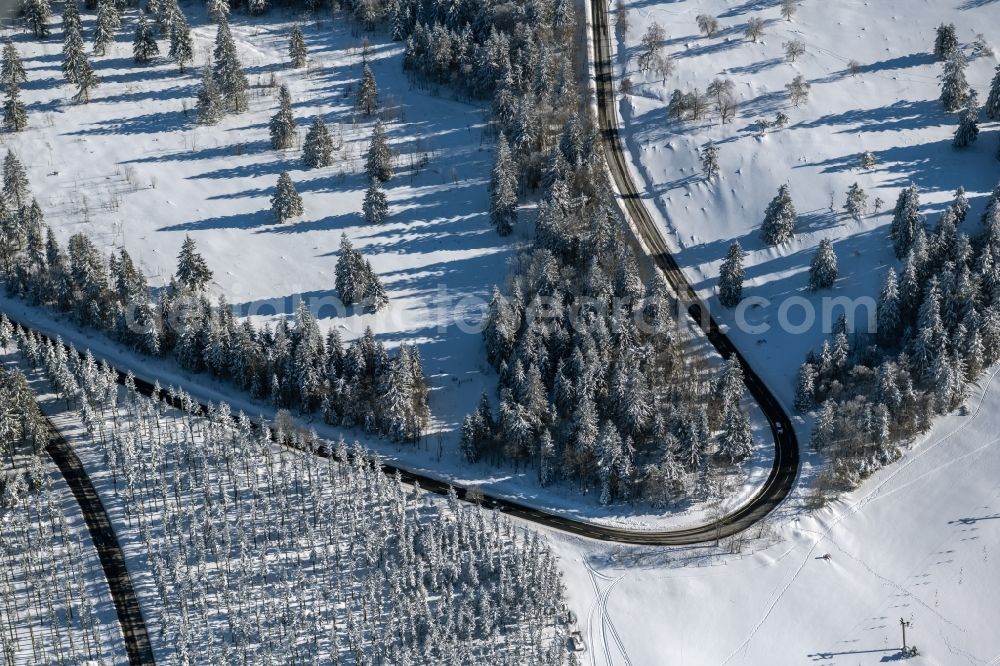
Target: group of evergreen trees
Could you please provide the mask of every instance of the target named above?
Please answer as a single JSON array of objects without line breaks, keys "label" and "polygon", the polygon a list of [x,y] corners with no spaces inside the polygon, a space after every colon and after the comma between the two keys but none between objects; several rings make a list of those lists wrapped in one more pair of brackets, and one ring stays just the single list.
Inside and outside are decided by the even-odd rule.
[{"label": "group of evergreen trees", "polygon": [[231,32],[227,18],[223,15],[218,18],[218,25],[212,59],[203,69],[202,83],[198,93],[197,104],[198,122],[204,124],[213,124],[218,122],[225,113],[241,113],[247,110],[248,106],[247,94],[248,84]]},{"label": "group of evergreen trees", "polygon": [[795,406],[802,410],[820,408],[813,436],[814,446],[832,456],[834,483],[849,487],[874,470],[899,456],[899,445],[930,427],[933,415],[953,410],[964,402],[968,383],[1000,358],[1000,186],[993,192],[978,231],[964,231],[969,205],[963,190],[957,191],[955,201],[941,215],[934,229],[929,229],[920,210],[919,193],[913,185],[900,193],[893,215],[891,234],[897,256],[904,260],[901,273],[890,268],[878,302],[876,334],[851,333],[843,320],[834,333],[833,344],[825,343],[819,354],[811,354],[800,370]]},{"label": "group of evergreen trees", "polygon": [[[986,104],[981,110],[977,93],[969,84],[965,74],[968,64],[968,60],[957,38],[954,24],[942,24],[937,30],[934,52],[937,59],[943,62],[943,70],[940,77],[942,84],[940,100],[947,112],[961,112],[953,143],[956,148],[964,148],[976,142],[980,132],[978,124],[981,112],[985,112],[986,117],[992,121],[1000,121],[1000,67],[997,68],[997,74],[992,81]],[[1000,149],[997,156],[1000,160]]]},{"label": "group of evergreen trees", "polygon": [[[382,471],[379,460],[359,447],[321,441],[284,417],[255,429],[243,414],[234,417],[224,403],[204,414],[185,394],[167,391],[185,409],[168,409],[159,398],[140,395],[128,379],[120,392],[115,373],[106,366],[14,327],[0,315],[0,348],[13,339],[25,359],[77,415],[85,430],[75,445],[81,457],[103,465],[111,480],[101,491],[117,534],[142,546],[152,587],[142,601],[155,651],[169,663],[436,664],[481,663],[502,666],[562,666],[570,662],[563,588],[554,556],[539,537],[518,529],[500,515],[460,504],[455,495],[434,503]],[[115,660],[87,632],[102,601],[81,586],[79,541],[65,558],[44,541],[46,526],[73,544],[75,530],[63,520],[38,524],[35,557],[25,551],[25,534],[33,517],[44,520],[58,501],[48,490],[32,495],[21,486],[0,495],[5,557],[0,562],[0,608],[16,607],[6,617],[0,641],[6,661],[80,663],[88,659]],[[26,590],[56,609],[33,622]],[[0,369],[0,398],[6,398],[6,374]],[[26,574],[8,568],[24,562],[33,566]],[[0,400],[0,426],[4,408],[21,405]],[[61,630],[63,645],[51,640]],[[323,446],[327,459],[314,455]]]},{"label": "group of evergreen trees", "polygon": [[[214,308],[203,292],[213,276],[191,239],[187,238],[178,257],[177,273],[155,303],[144,276],[124,249],[105,259],[86,235],[75,234],[64,249],[44,222],[39,205],[31,198],[24,169],[14,154],[9,152],[4,163],[4,185],[0,215],[0,271],[11,293],[73,315],[79,324],[97,328],[135,349],[153,355],[171,355],[186,369],[228,379],[257,398],[268,398],[278,407],[296,407],[305,412],[320,410],[329,423],[359,425],[408,442],[420,437],[428,417],[427,391],[417,350],[404,344],[392,359],[370,333],[345,348],[334,331],[324,341],[311,313],[303,305],[296,313],[295,322],[257,328],[248,321],[238,322],[223,298]],[[386,303],[385,291],[369,265],[347,244],[338,266],[337,288],[346,303],[361,302],[374,311]]]}]

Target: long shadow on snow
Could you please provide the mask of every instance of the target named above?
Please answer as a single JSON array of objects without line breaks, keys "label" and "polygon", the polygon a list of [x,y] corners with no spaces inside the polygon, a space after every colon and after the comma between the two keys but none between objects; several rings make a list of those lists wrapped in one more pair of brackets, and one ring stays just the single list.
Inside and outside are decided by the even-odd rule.
[{"label": "long shadow on snow", "polygon": [[[95,122],[90,127],[62,134],[69,136],[154,134],[178,131],[192,124],[195,120],[181,110],[159,112],[124,118],[109,119]],[[149,160],[158,162],[162,160]]]}]

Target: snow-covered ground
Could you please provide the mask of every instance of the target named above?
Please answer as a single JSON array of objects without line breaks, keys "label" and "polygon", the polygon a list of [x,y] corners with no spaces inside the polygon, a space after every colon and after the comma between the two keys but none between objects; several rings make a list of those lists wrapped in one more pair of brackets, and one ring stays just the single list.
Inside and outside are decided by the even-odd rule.
[{"label": "snow-covered ground", "polygon": [[[1000,584],[996,559],[1000,548],[1000,369],[992,368],[969,399],[967,414],[943,417],[928,436],[899,463],[877,473],[855,491],[813,514],[803,509],[803,489],[779,511],[766,536],[743,545],[743,554],[729,555],[726,548],[636,548],[599,545],[586,540],[549,534],[565,573],[569,599],[589,647],[582,664],[682,664],[693,666],[716,664],[796,664],[863,665],[896,661],[901,643],[899,618],[912,623],[907,636],[923,655],[906,663],[992,666],[1000,662],[1000,635],[995,631]],[[746,536],[758,537],[754,527]]]},{"label": "snow-covered ground", "polygon": [[[402,46],[380,33],[363,34],[346,21],[302,24],[311,65],[297,71],[288,65],[287,42],[295,17],[274,11],[261,18],[233,15],[232,32],[252,86],[249,111],[207,128],[195,124],[193,107],[200,74],[195,68],[182,75],[164,56],[148,67],[134,66],[130,52],[136,12],[128,14],[116,44],[92,62],[102,82],[89,105],[72,104],[73,89],[61,78],[61,33],[56,20],[50,40],[40,43],[21,33],[14,36],[29,78],[24,93],[30,128],[4,140],[21,158],[50,225],[62,240],[82,230],[103,248],[125,247],[157,287],[169,280],[181,242],[190,233],[216,275],[210,293],[224,296],[241,314],[253,314],[256,321],[292,315],[299,297],[309,299],[323,330],[335,327],[349,340],[369,326],[391,347],[400,342],[417,342],[431,386],[432,433],[421,446],[399,446],[351,432],[345,434],[410,468],[584,518],[641,528],[693,525],[721,508],[704,502],[676,507],[669,515],[648,506],[599,506],[596,494],[582,497],[574,483],[539,489],[535,472],[466,464],[457,446],[461,418],[474,409],[483,390],[494,396],[496,376],[487,364],[477,327],[493,286],[505,283],[508,259],[517,244],[529,238],[530,210],[509,242],[495,234],[487,217],[491,144],[483,138],[485,107],[448,99],[446,92],[411,85],[402,71]],[[138,357],[88,330],[83,332],[40,311],[0,296],[1,308],[143,377],[182,387],[205,401],[225,401],[253,415],[274,413],[268,405],[250,402],[231,387],[179,370],[174,363]],[[371,42],[368,55],[390,123],[388,133],[398,154],[396,175],[387,185],[392,217],[377,229],[366,225],[359,211],[366,184],[362,168],[373,121],[355,111],[355,97],[366,36]],[[385,282],[391,302],[387,310],[376,315],[337,315],[321,304],[335,296],[333,275],[342,231],[370,260]],[[267,122],[278,106],[271,80],[290,85],[301,140],[314,115],[321,112],[341,148],[329,169],[303,170],[300,150],[273,151],[269,144]],[[760,487],[771,466],[774,445],[765,418],[751,403],[756,452],[744,468],[728,476],[731,489],[720,510],[735,508]],[[282,225],[273,225],[268,200],[281,170],[289,170],[304,201],[305,216]],[[194,29],[197,65],[211,52],[215,31],[200,4],[182,5]],[[83,13],[85,40],[90,38],[94,15]],[[336,438],[340,431],[312,422],[324,437]]]},{"label": "snow-covered ground", "polygon": [[[734,328],[732,339],[776,393],[791,405],[796,369],[807,351],[818,347],[824,338],[821,298],[877,296],[888,267],[896,263],[887,234],[893,205],[900,190],[915,183],[931,225],[959,185],[968,190],[972,206],[966,231],[975,235],[986,196],[1000,180],[996,124],[983,123],[978,143],[961,151],[951,146],[958,115],[946,113],[938,99],[940,66],[932,55],[937,25],[952,22],[967,53],[978,32],[996,45],[1000,6],[982,1],[845,0],[835,3],[804,1],[791,23],[780,18],[780,2],[729,2],[722,0],[643,1],[623,0],[630,11],[627,35],[617,31],[617,76],[632,78],[635,93],[619,102],[635,179],[693,285],[705,296],[714,296],[719,266],[731,241],[738,240],[747,254],[745,296],[768,298],[773,304],[746,310],[748,324],[771,326],[767,333]],[[732,78],[740,108],[735,122],[723,126],[714,112],[703,121],[669,121],[666,108],[673,89],[704,91],[714,78]],[[766,205],[787,182],[799,214],[797,235],[791,243],[771,249],[758,236]],[[664,84],[655,74],[638,71],[639,42],[652,22],[660,23],[667,36],[662,52],[672,55],[676,69]],[[840,278],[833,289],[813,294],[807,291],[807,269],[820,240],[831,237],[840,265]],[[779,305],[792,296],[812,303],[817,319],[802,332],[789,336],[779,325]],[[877,196],[886,202],[880,214],[855,223],[843,210],[847,188],[856,181],[868,192],[870,207]],[[983,102],[998,59],[984,56],[970,61],[967,78]],[[708,183],[703,179],[698,151],[711,140],[720,147],[721,177]],[[797,108],[790,104],[784,87],[799,73],[812,85],[808,101]],[[773,120],[779,111],[788,114],[789,125],[758,138],[752,126],[758,118]],[[719,17],[720,30],[711,40],[700,35],[695,18],[700,13]],[[743,38],[743,29],[751,16],[765,19],[764,37],[757,44]],[[786,60],[783,42],[802,40],[807,52],[793,63]],[[869,172],[858,169],[859,156],[866,150],[874,152],[879,164]],[[713,302],[715,313],[724,323],[735,324],[735,313]],[[792,325],[803,323],[803,309],[795,305],[787,314]],[[860,64],[860,74],[852,77],[847,68],[852,59]]]},{"label": "snow-covered ground", "polygon": [[[133,65],[131,44],[137,13],[128,11],[115,44],[92,62],[101,82],[88,105],[72,104],[75,87],[66,84],[61,75],[61,28],[54,18],[52,36],[42,43],[21,32],[13,35],[29,77],[23,91],[30,124],[26,132],[4,135],[4,143],[21,157],[48,221],[63,243],[73,233],[84,232],[103,249],[125,247],[156,288],[170,280],[184,235],[191,235],[215,273],[212,296],[224,295],[236,311],[266,317],[293,314],[298,296],[313,302],[323,328],[337,327],[350,340],[370,325],[391,348],[400,341],[419,342],[427,373],[433,376],[435,416],[443,428],[453,428],[475,405],[481,391],[492,386],[479,338],[455,324],[467,316],[478,322],[477,302],[487,302],[493,285],[503,283],[512,244],[497,236],[488,221],[487,181],[493,154],[482,138],[483,107],[449,99],[445,92],[411,87],[402,69],[402,44],[355,28],[346,17],[302,24],[311,63],[298,71],[290,66],[286,47],[295,16],[276,10],[258,19],[235,13],[231,20],[233,36],[250,84],[250,110],[210,127],[196,125],[194,108],[202,64],[212,51],[217,26],[207,21],[203,3],[182,3],[196,42],[195,66],[182,75],[165,56],[169,42],[159,39],[160,57],[147,67]],[[374,121],[354,109],[366,36],[371,42],[368,59],[378,84],[390,141],[397,154],[396,175],[386,186],[392,218],[378,229],[365,225],[360,208],[367,184],[363,164]],[[347,234],[384,280],[391,306],[377,315],[336,315],[323,301],[334,297],[334,270],[342,232]],[[277,88],[267,87],[272,79],[290,86],[300,142],[290,151],[274,151],[269,144],[268,121],[277,108]],[[316,114],[322,114],[336,142],[344,140],[329,168],[307,170],[301,162],[301,141]],[[305,215],[284,225],[274,225],[269,203],[280,171],[288,170],[304,201]],[[84,39],[90,43],[95,15],[83,12]]]}]

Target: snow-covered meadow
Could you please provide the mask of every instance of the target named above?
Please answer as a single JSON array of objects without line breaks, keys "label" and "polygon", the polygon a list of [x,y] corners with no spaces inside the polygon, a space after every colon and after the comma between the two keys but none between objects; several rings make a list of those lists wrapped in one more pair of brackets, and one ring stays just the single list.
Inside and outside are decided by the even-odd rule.
[{"label": "snow-covered meadow", "polygon": [[902,461],[875,474],[857,489],[818,511],[805,511],[807,488],[803,484],[767,525],[749,529],[737,555],[729,552],[731,545],[663,549],[610,546],[550,533],[550,539],[561,558],[571,607],[577,614],[588,645],[583,664],[687,664],[694,665],[819,664],[850,666],[896,662],[901,644],[900,618],[912,623],[906,637],[923,655],[904,663],[925,665],[993,665],[1000,662],[1000,637],[995,630],[997,598],[1000,592],[996,561],[1000,541],[1000,458],[997,454],[1000,375],[994,367],[971,393],[967,413],[947,416]]},{"label": "snow-covered meadow", "polygon": [[[276,10],[263,17],[232,16],[232,32],[251,87],[249,112],[226,116],[218,126],[198,126],[194,109],[202,65],[211,54],[216,29],[199,3],[183,3],[195,41],[195,65],[182,74],[166,57],[167,40],[159,39],[160,55],[150,66],[133,65],[131,41],[138,13],[126,12],[117,40],[103,57],[91,56],[100,83],[88,105],[72,103],[75,90],[60,75],[61,32],[54,17],[51,38],[41,43],[22,31],[12,34],[29,78],[22,91],[29,118],[28,130],[2,138],[21,158],[48,222],[62,241],[82,230],[103,249],[125,247],[156,288],[170,280],[184,235],[193,237],[215,274],[212,296],[224,295],[237,312],[257,315],[257,320],[293,314],[299,296],[315,304],[322,328],[336,327],[349,340],[370,325],[391,348],[400,341],[419,342],[428,375],[434,376],[435,414],[442,429],[454,428],[490,381],[483,379],[479,336],[456,324],[468,316],[475,324],[494,284],[503,282],[511,247],[489,226],[487,184],[492,152],[482,138],[483,106],[453,100],[447,91],[410,85],[402,69],[402,46],[382,32],[364,33],[345,16],[325,10],[312,19]],[[362,165],[375,120],[354,108],[364,56],[374,72],[390,140],[397,155],[395,176],[386,186],[391,212],[389,221],[376,228],[365,225],[360,208],[367,183]],[[341,313],[323,304],[334,299],[334,270],[342,232],[369,260],[386,285],[391,305],[379,314]],[[314,115],[322,115],[339,147],[331,167],[307,170],[301,161],[301,141]],[[268,120],[277,108],[277,84],[289,84],[300,139],[290,151],[274,151],[268,141]],[[269,203],[280,172],[288,170],[304,201],[305,215],[282,225],[274,224]],[[305,69],[291,68],[287,39],[300,18],[310,61]],[[90,46],[95,15],[82,13],[84,39]]]},{"label": "snow-covered meadow", "polygon": [[[941,64],[933,57],[935,30],[940,23],[955,23],[960,44],[969,56],[978,32],[996,47],[1000,9],[993,2],[884,0],[876,3],[851,0],[834,4],[803,1],[791,22],[780,17],[780,2],[639,2],[623,0],[629,16],[627,32],[617,31],[616,74],[633,82],[633,94],[619,97],[624,133],[635,176],[687,276],[702,295],[714,299],[719,267],[732,240],[738,240],[747,254],[744,296],[768,298],[770,306],[747,305],[745,321],[752,326],[769,326],[766,332],[735,326],[731,336],[754,367],[790,406],[796,368],[808,350],[818,348],[829,332],[824,332],[823,297],[877,297],[888,267],[896,264],[887,232],[897,193],[912,183],[919,188],[924,211],[931,226],[960,185],[967,189],[972,207],[965,232],[975,235],[986,198],[1000,179],[997,124],[982,122],[978,143],[960,150],[951,146],[959,115],[945,112],[939,100]],[[735,121],[724,125],[713,111],[700,121],[672,121],[666,112],[673,89],[704,91],[715,78],[732,78],[739,107]],[[788,184],[799,216],[795,239],[774,249],[758,237],[765,209],[782,184]],[[809,264],[821,240],[831,238],[839,260],[840,277],[833,289],[812,293],[807,290]],[[676,65],[665,81],[654,71],[640,72],[638,66],[641,38],[655,21],[666,31],[662,49]],[[780,305],[793,296],[810,302],[817,319],[790,335],[780,325]],[[983,102],[998,61],[993,55],[971,59],[966,77]],[[855,181],[869,194],[869,213],[858,223],[844,212],[846,192]],[[720,177],[705,181],[698,152],[711,140],[719,147]],[[799,74],[812,86],[808,100],[795,107],[784,88]],[[718,17],[719,31],[710,39],[699,33],[696,17],[701,14]],[[759,119],[773,120],[782,111],[789,119],[785,129],[773,127],[760,137],[753,123]],[[746,24],[755,16],[764,20],[764,34],[756,43],[743,37]],[[786,57],[784,43],[801,40],[806,51],[793,62]],[[724,323],[736,324],[735,312],[713,302],[715,313]],[[803,310],[798,304],[785,312],[792,327],[803,324]],[[860,169],[858,160],[868,150],[878,161],[873,169]],[[884,201],[879,216],[872,211],[876,197]]]}]

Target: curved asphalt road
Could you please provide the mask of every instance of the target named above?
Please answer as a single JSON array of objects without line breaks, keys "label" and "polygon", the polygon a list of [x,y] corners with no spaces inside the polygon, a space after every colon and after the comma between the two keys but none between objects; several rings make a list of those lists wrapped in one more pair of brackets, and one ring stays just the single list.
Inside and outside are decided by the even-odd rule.
[{"label": "curved asphalt road", "polygon": [[785,410],[714,320],[680,269],[642,200],[642,196],[633,182],[625,160],[615,107],[615,82],[611,59],[611,41],[607,0],[590,0],[593,24],[593,65],[597,89],[598,122],[605,145],[605,155],[633,231],[641,240],[652,261],[662,271],[671,287],[682,301],[691,304],[688,313],[720,354],[727,359],[735,357],[741,365],[749,392],[758,403],[770,424],[775,443],[775,455],[772,470],[763,487],[744,505],[731,514],[707,525],[683,531],[674,531],[657,535],[659,543],[686,544],[714,540],[716,534],[731,535],[749,527],[766,516],[790,493],[796,479],[799,462],[799,450],[793,426]]},{"label": "curved asphalt road", "polygon": [[[608,163],[634,231],[651,254],[651,258],[680,298],[691,305],[687,310],[718,352],[726,359],[735,357],[741,364],[749,392],[758,403],[770,424],[775,444],[774,462],[767,480],[747,502],[733,512],[716,520],[692,528],[663,531],[632,530],[606,526],[534,508],[524,503],[486,495],[477,490],[471,501],[518,518],[564,532],[602,541],[642,545],[688,545],[712,542],[741,532],[763,519],[786,498],[795,483],[799,461],[798,443],[790,419],[775,397],[712,318],[702,316],[707,311],[679,268],[647,210],[628,172],[623,154],[614,106],[614,79],[611,66],[607,0],[591,0],[593,12],[594,65],[597,85],[598,118],[605,144]],[[404,482],[438,494],[447,494],[451,486],[447,482],[385,463],[382,467],[387,474],[399,474]],[[154,385],[146,379],[135,377],[137,391],[149,396]],[[454,487],[459,499],[465,500],[469,489]],[[331,455],[327,449],[314,452],[322,456]],[[119,381],[123,382],[126,376],[119,370]]]},{"label": "curved asphalt road", "polygon": [[124,638],[130,666],[145,666],[155,664],[147,630],[129,573],[127,569],[124,555],[113,529],[110,519],[78,456],[52,423],[46,418],[50,436],[46,451],[56,464],[81,508],[90,535],[97,552],[108,583]]}]

